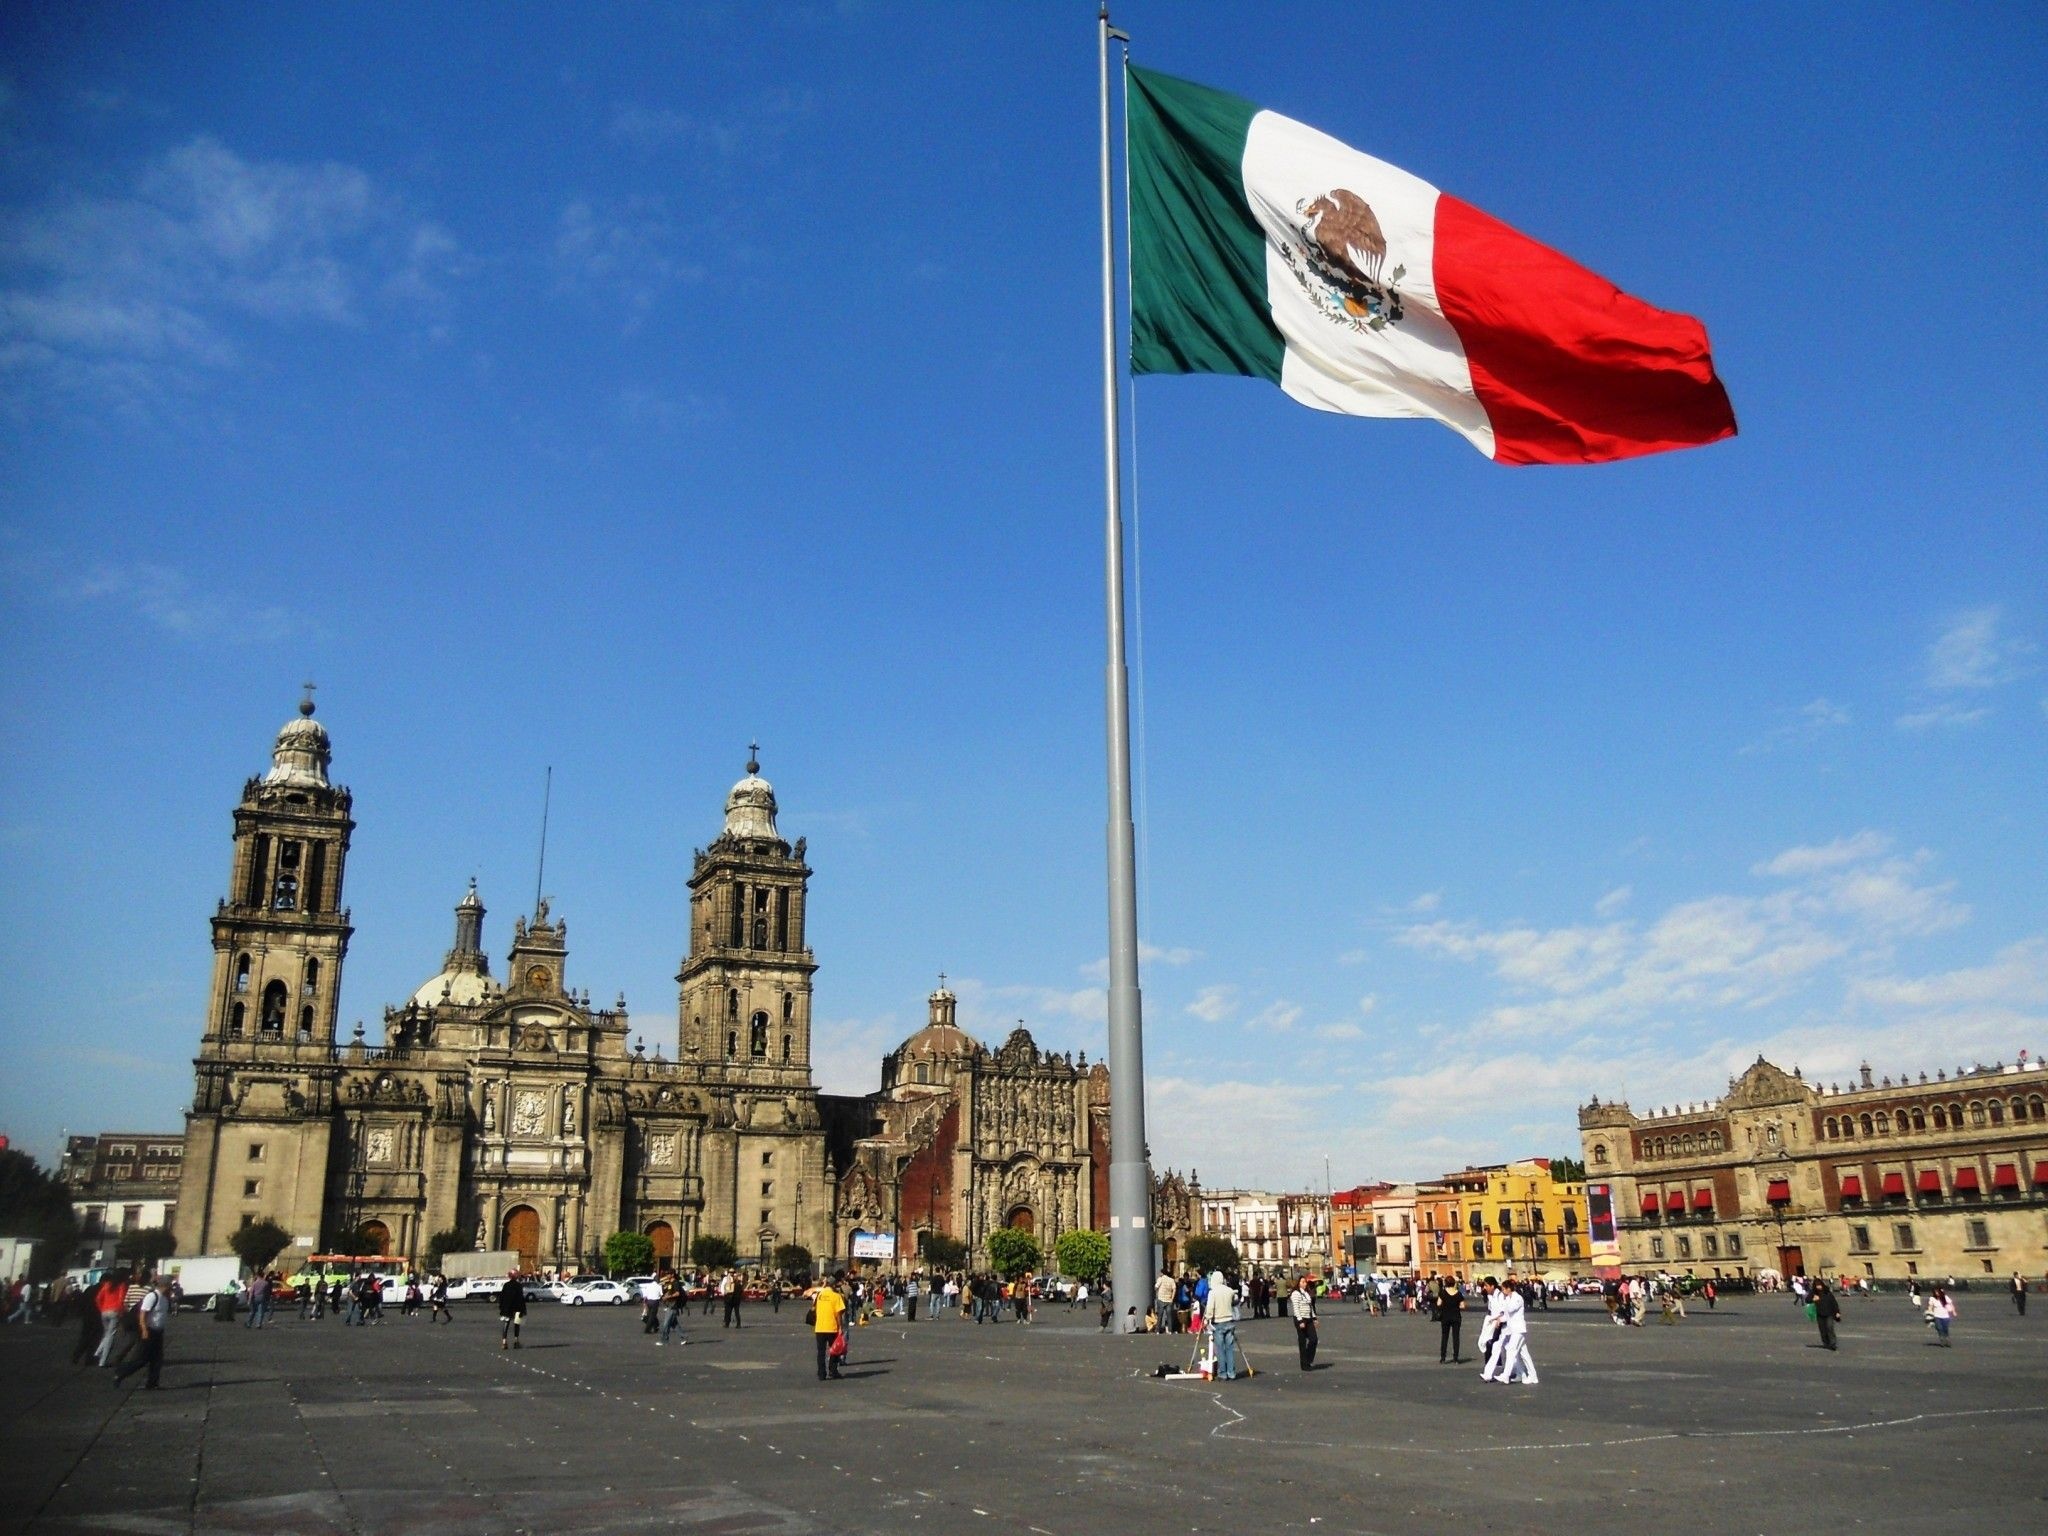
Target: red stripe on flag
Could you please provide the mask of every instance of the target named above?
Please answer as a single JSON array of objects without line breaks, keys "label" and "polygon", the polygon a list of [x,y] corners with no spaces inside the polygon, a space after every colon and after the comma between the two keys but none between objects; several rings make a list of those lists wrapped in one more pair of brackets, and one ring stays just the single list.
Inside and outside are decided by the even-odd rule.
[{"label": "red stripe on flag", "polygon": [[1450,195],[1440,195],[1436,209],[1434,276],[1442,308],[1465,348],[1476,392],[1495,430],[1495,460],[1507,463],[1591,463],[1710,443],[1735,434],[1736,426],[1726,393],[1716,376],[1705,328],[1692,317],[1655,309],[1564,256]]}]

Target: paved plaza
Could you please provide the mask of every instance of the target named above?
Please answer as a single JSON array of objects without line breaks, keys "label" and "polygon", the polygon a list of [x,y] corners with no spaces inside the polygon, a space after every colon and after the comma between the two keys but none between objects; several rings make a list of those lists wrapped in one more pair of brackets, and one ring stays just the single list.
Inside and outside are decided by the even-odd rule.
[{"label": "paved plaza", "polygon": [[833,1532],[1559,1531],[2038,1530],[2048,1523],[2048,1310],[2018,1319],[2006,1300],[1965,1294],[1954,1349],[1941,1350],[1897,1295],[1848,1304],[1841,1353],[1824,1353],[1800,1311],[1782,1298],[1737,1298],[1675,1326],[1617,1329],[1590,1303],[1534,1315],[1538,1387],[1482,1384],[1474,1367],[1439,1366],[1434,1325],[1331,1307],[1317,1370],[1299,1372],[1286,1322],[1244,1322],[1241,1336],[1259,1374],[1227,1385],[1151,1380],[1156,1364],[1186,1358],[1180,1339],[1101,1337],[1085,1314],[1052,1308],[1033,1327],[929,1321],[857,1329],[846,1381],[819,1384],[800,1307],[751,1307],[740,1333],[692,1313],[688,1347],[653,1348],[634,1311],[535,1305],[524,1350],[500,1352],[490,1311],[460,1308],[452,1326],[396,1317],[367,1330],[285,1316],[261,1332],[180,1317],[160,1392],[68,1365],[69,1329],[0,1329],[7,1394],[0,1438],[0,1529],[45,1532]]}]

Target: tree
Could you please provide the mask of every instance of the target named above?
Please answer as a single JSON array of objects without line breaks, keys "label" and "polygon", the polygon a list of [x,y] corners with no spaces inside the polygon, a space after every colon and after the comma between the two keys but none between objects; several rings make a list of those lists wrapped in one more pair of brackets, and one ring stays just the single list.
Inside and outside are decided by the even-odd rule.
[{"label": "tree", "polygon": [[1036,1238],[1029,1232],[1016,1228],[1004,1227],[992,1231],[986,1241],[987,1252],[998,1273],[1007,1279],[1014,1278],[1032,1269],[1040,1262],[1041,1250]]},{"label": "tree", "polygon": [[1088,1229],[1073,1229],[1062,1234],[1054,1245],[1059,1273],[1092,1283],[1100,1280],[1109,1270],[1111,1259],[1110,1239],[1106,1233]]},{"label": "tree", "polygon": [[926,1262],[937,1271],[952,1271],[964,1268],[968,1257],[967,1245],[962,1240],[936,1232],[921,1233],[922,1254]]},{"label": "tree", "polygon": [[441,1269],[446,1256],[451,1253],[475,1251],[473,1234],[457,1227],[431,1235],[426,1246],[426,1267],[431,1272],[437,1272]]},{"label": "tree", "polygon": [[644,1274],[652,1271],[655,1259],[655,1251],[652,1239],[643,1232],[620,1230],[609,1235],[604,1244],[604,1259],[608,1274],[615,1276],[622,1274]]},{"label": "tree", "polygon": [[703,1234],[693,1240],[690,1250],[691,1262],[700,1267],[710,1269],[728,1268],[736,1262],[737,1251],[730,1239],[711,1234]]},{"label": "tree", "polygon": [[120,1234],[114,1246],[117,1256],[146,1268],[153,1268],[162,1260],[176,1253],[176,1237],[170,1229],[163,1227],[130,1229]]},{"label": "tree", "polygon": [[291,1242],[290,1234],[274,1220],[266,1218],[242,1226],[230,1236],[229,1246],[247,1268],[258,1271],[265,1269]]},{"label": "tree", "polygon": [[1188,1265],[1205,1274],[1215,1270],[1229,1270],[1240,1267],[1240,1258],[1233,1242],[1227,1237],[1206,1234],[1190,1238],[1185,1246],[1185,1258]]},{"label": "tree", "polygon": [[78,1223],[68,1195],[62,1185],[24,1153],[10,1149],[0,1152],[0,1233],[35,1241],[30,1271],[31,1278],[42,1279],[55,1275],[69,1264],[78,1238]]},{"label": "tree", "polygon": [[1550,1175],[1554,1182],[1569,1183],[1585,1182],[1586,1176],[1585,1164],[1581,1160],[1566,1158],[1550,1160]]},{"label": "tree", "polygon": [[809,1280],[814,1266],[814,1257],[809,1249],[801,1244],[790,1243],[778,1246],[773,1253],[772,1260],[774,1269],[777,1273],[794,1280]]}]

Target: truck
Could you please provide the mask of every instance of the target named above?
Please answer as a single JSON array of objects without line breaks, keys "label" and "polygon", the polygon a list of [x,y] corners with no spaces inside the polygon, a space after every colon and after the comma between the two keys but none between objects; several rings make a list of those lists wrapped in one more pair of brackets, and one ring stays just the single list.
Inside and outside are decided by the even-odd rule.
[{"label": "truck", "polygon": [[500,1279],[519,1268],[519,1253],[514,1250],[487,1250],[464,1252],[449,1252],[442,1257],[441,1270],[450,1280],[493,1277]]},{"label": "truck", "polygon": [[232,1283],[239,1281],[242,1267],[240,1260],[233,1254],[167,1258],[158,1266],[161,1273],[173,1279],[181,1291],[181,1304],[190,1310],[206,1307]]},{"label": "truck", "polygon": [[29,1274],[37,1241],[30,1238],[0,1237],[0,1286],[9,1285]]}]

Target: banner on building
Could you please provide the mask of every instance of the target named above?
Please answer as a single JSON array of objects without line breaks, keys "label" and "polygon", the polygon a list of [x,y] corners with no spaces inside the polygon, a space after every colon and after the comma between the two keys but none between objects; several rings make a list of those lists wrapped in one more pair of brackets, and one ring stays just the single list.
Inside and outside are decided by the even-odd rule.
[{"label": "banner on building", "polygon": [[1621,1260],[1611,1186],[1605,1183],[1588,1183],[1587,1190],[1590,1247],[1589,1258],[1596,1271],[1619,1267]]},{"label": "banner on building", "polygon": [[894,1234],[857,1230],[852,1234],[850,1254],[854,1260],[893,1260],[896,1255],[896,1240]]}]

